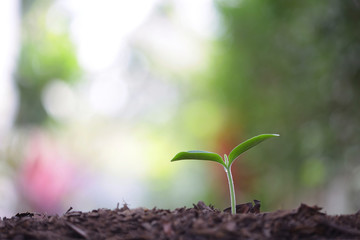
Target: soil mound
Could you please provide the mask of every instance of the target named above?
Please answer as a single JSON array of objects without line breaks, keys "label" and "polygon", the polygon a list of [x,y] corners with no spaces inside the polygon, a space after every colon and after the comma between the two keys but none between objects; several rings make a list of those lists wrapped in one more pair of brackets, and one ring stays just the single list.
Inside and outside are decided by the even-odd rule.
[{"label": "soil mound", "polygon": [[61,239],[65,240],[76,239],[106,239],[110,240],[123,239],[179,239],[183,240],[228,239],[360,239],[360,214],[331,216],[321,212],[321,208],[314,206],[308,206],[304,204],[293,210],[279,211],[264,213],[260,213],[260,202],[255,200],[255,204],[249,203],[237,205],[237,215],[231,215],[228,209],[221,211],[205,204],[201,201],[192,208],[178,208],[174,210],[136,208],[130,210],[126,204],[121,208],[117,208],[113,210],[105,209],[94,210],[90,212],[68,211],[62,216],[33,213],[19,213],[10,218],[4,218],[0,220],[0,239]]}]

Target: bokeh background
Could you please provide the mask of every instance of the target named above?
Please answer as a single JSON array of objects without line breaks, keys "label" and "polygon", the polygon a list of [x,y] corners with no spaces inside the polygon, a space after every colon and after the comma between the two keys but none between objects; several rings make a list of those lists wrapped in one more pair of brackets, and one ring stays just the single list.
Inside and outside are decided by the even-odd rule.
[{"label": "bokeh background", "polygon": [[299,203],[317,204],[329,213],[351,213],[360,210],[360,1],[216,0],[145,0],[120,1],[80,0],[0,0],[0,199],[0,216],[11,216],[20,211],[34,211],[62,214],[71,206],[77,210],[88,211],[98,208],[115,208],[117,204],[127,203],[130,207],[167,208],[190,206],[200,200],[221,209],[230,205],[226,176],[221,166],[211,162],[190,161],[170,163],[170,159],[180,150],[206,150],[225,154],[243,140],[262,133],[280,133],[281,137],[267,141],[242,156],[233,166],[233,171],[238,203],[261,199],[263,211],[298,207]]}]

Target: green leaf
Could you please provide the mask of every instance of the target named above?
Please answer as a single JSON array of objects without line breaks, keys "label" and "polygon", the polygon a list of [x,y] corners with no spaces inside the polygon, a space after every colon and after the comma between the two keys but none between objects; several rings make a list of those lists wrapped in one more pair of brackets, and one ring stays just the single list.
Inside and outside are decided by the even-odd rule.
[{"label": "green leaf", "polygon": [[263,134],[256,136],[245,141],[241,143],[232,150],[229,155],[229,166],[231,165],[234,160],[235,160],[244,152],[255,146],[265,140],[269,138],[280,136],[279,134]]},{"label": "green leaf", "polygon": [[186,152],[180,152],[177,154],[175,156],[171,161],[171,162],[175,161],[184,160],[201,160],[214,161],[219,163],[224,166],[226,166],[225,165],[221,156],[215,153],[204,151],[188,151]]}]

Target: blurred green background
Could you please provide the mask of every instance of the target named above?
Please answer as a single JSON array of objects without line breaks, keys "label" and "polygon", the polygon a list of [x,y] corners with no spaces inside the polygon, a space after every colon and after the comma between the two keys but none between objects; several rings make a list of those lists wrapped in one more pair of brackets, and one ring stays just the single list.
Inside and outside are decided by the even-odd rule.
[{"label": "blurred green background", "polygon": [[279,133],[281,137],[265,142],[242,156],[232,167],[238,203],[260,199],[263,211],[297,207],[300,203],[317,204],[329,213],[351,213],[360,209],[360,9],[360,1],[309,1],[219,0],[183,1],[179,0],[125,1],[67,1],[35,0],[9,1],[0,3],[1,29],[6,37],[0,41],[1,58],[0,101],[0,172],[1,215],[12,215],[20,211],[45,211],[51,213],[63,213],[71,206],[78,210],[88,211],[100,207],[115,208],[117,203],[127,203],[130,207],[171,208],[190,206],[200,200],[222,209],[230,205],[226,176],[221,166],[211,162],[190,161],[170,163],[170,159],[181,150],[206,150],[225,154],[242,141],[262,133]]}]

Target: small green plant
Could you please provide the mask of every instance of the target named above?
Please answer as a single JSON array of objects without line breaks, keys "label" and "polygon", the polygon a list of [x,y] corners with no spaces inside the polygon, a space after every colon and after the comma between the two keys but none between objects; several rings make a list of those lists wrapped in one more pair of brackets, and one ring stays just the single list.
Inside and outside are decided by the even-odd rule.
[{"label": "small green plant", "polygon": [[218,154],[212,152],[202,151],[195,151],[179,152],[170,162],[182,160],[201,160],[214,161],[222,165],[227,175],[228,182],[229,186],[231,203],[231,213],[234,214],[236,213],[236,203],[234,185],[231,171],[231,167],[234,161],[244,152],[255,146],[265,140],[269,138],[276,137],[280,134],[262,134],[257,136],[256,136],[245,141],[241,143],[232,150],[228,157],[225,153],[224,159]]}]

